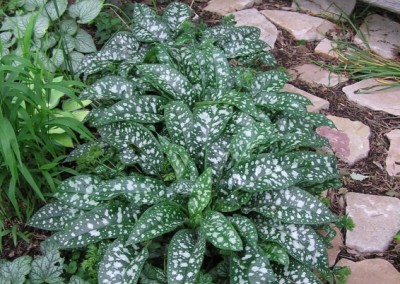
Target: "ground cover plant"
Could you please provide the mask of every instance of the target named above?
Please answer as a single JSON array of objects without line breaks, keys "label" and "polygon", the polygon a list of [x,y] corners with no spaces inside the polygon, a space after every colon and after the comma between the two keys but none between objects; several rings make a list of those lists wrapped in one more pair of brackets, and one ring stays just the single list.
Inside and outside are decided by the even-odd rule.
[{"label": "ground cover plant", "polygon": [[0,28],[0,57],[8,54],[14,51],[20,56],[23,51],[23,46],[21,46],[21,40],[27,32],[32,32],[32,37],[29,43],[29,51],[36,53],[43,63],[46,69],[53,71],[67,70],[70,72],[74,72],[85,54],[97,51],[91,35],[80,26],[91,22],[97,17],[101,10],[103,5],[103,0],[82,0],[68,6],[68,0],[23,0],[15,3],[14,9],[10,10],[11,15],[5,15]]},{"label": "ground cover plant", "polygon": [[[333,124],[323,116],[305,111],[309,100],[297,94],[278,92],[290,77],[282,70],[258,70],[250,67],[257,61],[267,67],[276,63],[270,53],[264,50],[268,46],[259,39],[260,31],[253,27],[235,27],[231,20],[212,28],[191,23],[191,9],[184,4],[174,3],[167,6],[162,17],[146,6],[136,3],[133,18],[132,32],[121,32],[112,37],[99,52],[84,58],[79,71],[93,84],[80,94],[82,100],[91,100],[93,108],[87,122],[98,130],[99,138],[72,151],[66,161],[76,161],[82,174],[65,180],[58,188],[55,201],[40,209],[29,222],[32,226],[57,232],[48,240],[57,243],[60,249],[83,247],[107,239],[112,239],[99,266],[98,283],[300,283],[322,283],[322,279],[334,282],[328,267],[325,246],[333,234],[328,224],[337,220],[317,196],[322,190],[341,186],[334,156],[316,153],[315,148],[327,146],[327,142],[315,134],[314,127]],[[324,237],[320,230],[329,233]]]}]

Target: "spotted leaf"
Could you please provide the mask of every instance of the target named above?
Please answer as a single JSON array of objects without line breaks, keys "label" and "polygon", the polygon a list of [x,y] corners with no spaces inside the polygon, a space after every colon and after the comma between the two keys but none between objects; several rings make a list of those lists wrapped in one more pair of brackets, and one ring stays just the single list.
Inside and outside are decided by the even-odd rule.
[{"label": "spotted leaf", "polygon": [[99,188],[101,181],[98,177],[94,176],[84,175],[79,176],[75,176],[65,180],[59,185],[57,193],[55,195],[56,198],[66,205],[78,209],[90,210],[101,204],[94,199],[91,194]]},{"label": "spotted leaf", "polygon": [[297,283],[318,284],[322,284],[323,282],[305,266],[299,262],[291,260],[289,266],[277,266],[274,270],[276,274],[277,282],[280,283]]},{"label": "spotted leaf", "polygon": [[128,206],[111,205],[100,207],[84,214],[73,222],[63,230],[53,235],[50,239],[55,241],[59,244],[60,248],[73,248],[80,247],[106,239],[115,238],[128,235],[134,223],[137,219],[140,212],[137,207],[132,205]]},{"label": "spotted leaf", "polygon": [[290,255],[307,266],[315,268],[321,271],[325,271],[328,266],[327,256],[324,245],[321,239],[311,227],[304,225],[286,224],[282,224],[273,220],[257,215],[254,220],[256,226],[261,240],[274,242],[285,248]]},{"label": "spotted leaf", "polygon": [[290,78],[291,77],[284,72],[276,70],[272,70],[270,71],[262,72],[257,75],[250,88],[252,96],[257,96],[260,92],[264,91],[268,93],[269,92],[275,92],[280,90]]},{"label": "spotted leaf", "polygon": [[199,67],[203,70],[200,70],[201,75],[205,77],[206,81],[205,83],[207,87],[210,87],[218,91],[222,91],[229,90],[233,85],[231,78],[231,69],[229,64],[222,50],[211,45],[207,45],[204,49],[202,53],[199,54],[204,56],[202,58],[196,57]]},{"label": "spotted leaf", "polygon": [[71,223],[75,219],[79,217],[83,212],[83,211],[67,206],[57,200],[56,202],[50,203],[39,209],[29,221],[28,224],[33,227],[51,231],[56,230],[62,230],[66,225]]},{"label": "spotted leaf", "polygon": [[94,141],[82,144],[78,146],[73,150],[72,150],[64,161],[66,162],[70,162],[75,161],[90,154],[92,150],[93,151],[100,150],[102,153],[102,149],[106,148],[107,146],[108,145],[99,139]]},{"label": "spotted leaf", "polygon": [[313,130],[317,127],[322,126],[328,126],[332,128],[336,128],[332,121],[330,120],[324,115],[317,113],[303,112],[305,113],[289,113],[284,116],[279,117],[276,123],[280,131],[287,133],[288,132],[293,132],[310,129]]},{"label": "spotted leaf", "polygon": [[270,266],[269,267],[269,262],[267,258],[264,256],[259,256],[259,257],[252,261],[249,266],[248,273],[249,283],[254,284],[266,284],[270,283],[271,284],[276,283],[276,278],[274,272]]},{"label": "spotted leaf", "polygon": [[178,32],[183,22],[190,19],[192,15],[192,11],[188,5],[181,3],[177,2],[173,2],[168,5],[164,10],[163,15],[163,21],[166,22],[171,31]]},{"label": "spotted leaf", "polygon": [[289,261],[289,256],[285,249],[281,246],[275,243],[263,243],[259,244],[259,246],[262,250],[262,251],[267,257],[270,260],[280,264],[284,266],[288,266],[290,262]]},{"label": "spotted leaf", "polygon": [[196,107],[194,110],[194,120],[193,129],[191,143],[191,151],[195,157],[200,157],[204,156],[203,149],[213,142],[223,131],[232,114],[232,108],[227,106],[221,105],[213,105],[211,106],[206,106]]},{"label": "spotted leaf", "polygon": [[170,103],[165,106],[164,115],[166,126],[172,142],[181,146],[188,148],[191,142],[190,134],[192,130],[193,126],[193,116],[190,110],[187,105],[182,102],[176,101]]},{"label": "spotted leaf", "polygon": [[258,104],[268,109],[276,111],[293,112],[307,112],[306,106],[312,104],[310,100],[303,96],[299,94],[290,93],[282,92],[278,93],[269,91],[269,92],[264,91],[259,93],[254,97],[254,101]]},{"label": "spotted leaf", "polygon": [[218,140],[213,141],[206,150],[205,159],[205,167],[211,167],[212,169],[213,178],[216,179],[222,174],[225,165],[229,157],[229,151],[228,149],[231,138],[227,136],[220,136]]},{"label": "spotted leaf", "polygon": [[207,168],[198,178],[195,183],[192,190],[192,195],[189,200],[188,205],[188,209],[191,216],[195,216],[199,214],[206,208],[209,203],[211,199],[212,191],[212,173],[211,168]]},{"label": "spotted leaf", "polygon": [[189,230],[179,230],[173,237],[168,247],[167,266],[168,283],[195,283],[195,281],[201,266],[205,252],[206,242],[203,236]]},{"label": "spotted leaf", "polygon": [[192,87],[191,83],[180,73],[175,69],[167,65],[155,64],[138,65],[137,67],[142,76],[147,80],[157,89],[171,97],[176,100],[180,100],[185,102],[190,105],[195,102],[195,96]]},{"label": "spotted leaf", "polygon": [[236,214],[233,215],[233,216],[229,218],[229,220],[234,226],[239,233],[246,242],[253,246],[256,246],[258,241],[258,237],[257,230],[253,222],[248,218],[242,215]]},{"label": "spotted leaf", "polygon": [[239,251],[243,249],[242,241],[240,237],[237,232],[227,218],[222,214],[218,212],[214,211],[209,211],[204,214],[203,219],[201,225],[201,230],[204,234],[207,240],[212,243],[215,247],[226,250],[235,251]]},{"label": "spotted leaf", "polygon": [[127,244],[136,244],[143,241],[155,238],[164,234],[172,231],[182,224],[186,218],[178,206],[167,202],[163,202],[155,205],[146,210],[135,224],[130,234],[128,239]]},{"label": "spotted leaf", "polygon": [[99,129],[99,132],[101,136],[108,144],[113,145],[121,150],[125,148],[129,145],[133,145],[139,149],[140,165],[144,171],[150,174],[154,174],[158,172],[163,162],[163,155],[158,142],[150,131],[142,125],[132,122],[114,122],[116,123],[109,124]]},{"label": "spotted leaf", "polygon": [[136,251],[130,247],[126,247],[122,240],[118,239],[108,246],[108,247],[99,266],[98,278],[100,284],[113,283],[115,284],[120,283],[137,283],[139,279],[141,271],[148,257],[148,252],[146,248],[139,251]]},{"label": "spotted leaf", "polygon": [[127,99],[131,98],[135,96],[134,92],[135,86],[132,82],[122,77],[118,76],[110,75],[112,76],[106,76],[98,80],[83,91],[80,95],[80,100],[88,99],[93,101],[110,100],[120,100]]},{"label": "spotted leaf", "polygon": [[325,205],[318,199],[309,193],[297,187],[289,187],[289,188],[276,191],[255,193],[248,205],[243,210],[247,213],[253,211],[257,212],[269,218],[287,223],[300,224],[324,224],[334,221],[335,217]]},{"label": "spotted leaf", "polygon": [[135,3],[134,8],[133,23],[132,28],[132,32],[139,41],[144,42],[148,42],[163,41],[167,40],[170,36],[170,31],[167,24],[160,19],[149,7],[143,4]]}]

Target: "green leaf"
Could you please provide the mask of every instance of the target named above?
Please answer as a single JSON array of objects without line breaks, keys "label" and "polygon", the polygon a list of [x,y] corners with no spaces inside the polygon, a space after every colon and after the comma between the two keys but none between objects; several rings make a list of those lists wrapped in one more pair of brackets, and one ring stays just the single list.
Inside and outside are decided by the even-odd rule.
[{"label": "green leaf", "polygon": [[71,36],[75,35],[79,28],[76,22],[77,21],[75,21],[71,19],[62,20],[59,26],[61,35],[62,34],[67,34]]},{"label": "green leaf", "polygon": [[28,11],[33,11],[39,8],[40,8],[45,5],[48,0],[26,0],[22,2],[24,8]]},{"label": "green leaf", "polygon": [[313,130],[317,127],[322,126],[328,126],[331,128],[336,128],[332,121],[330,120],[324,115],[317,113],[303,112],[299,112],[295,113],[291,112],[286,114],[278,119],[276,123],[280,131],[285,133],[290,132],[295,132],[300,130],[298,129],[306,130],[308,129]]},{"label": "green leaf", "polygon": [[176,100],[180,100],[185,102],[190,105],[195,102],[195,97],[193,92],[191,83],[180,73],[175,69],[167,65],[155,64],[138,65],[137,68],[142,76],[149,82],[157,89],[162,92],[172,97]]},{"label": "green leaf", "polygon": [[197,215],[201,213],[207,206],[210,202],[212,193],[212,173],[211,168],[207,168],[198,178],[195,183],[192,190],[192,195],[189,200],[188,204],[188,208],[189,212],[192,217]]},{"label": "green leaf", "polygon": [[327,256],[324,245],[317,233],[310,227],[305,225],[283,224],[267,218],[257,215],[254,220],[256,226],[259,234],[260,239],[277,243],[286,249],[289,254],[302,263],[309,267],[315,268],[321,271],[325,271],[328,266]]},{"label": "green leaf", "polygon": [[[197,66],[201,68],[200,74],[206,78],[206,86],[210,87],[218,91],[225,91],[230,89],[233,85],[231,78],[231,70],[230,65],[227,59],[224,54],[220,49],[210,45],[204,48],[203,52],[194,56],[197,60]],[[203,54],[203,57],[198,58]],[[198,51],[195,52],[198,53]]]},{"label": "green leaf", "polygon": [[250,284],[247,273],[246,273],[248,269],[248,265],[246,265],[246,262],[241,260],[238,256],[232,254],[230,258],[230,271],[229,275],[230,281],[231,284],[236,283]]},{"label": "green leaf", "polygon": [[92,193],[97,191],[101,183],[101,181],[98,177],[94,176],[84,175],[79,176],[75,176],[65,180],[58,186],[58,191],[55,195],[60,201],[66,205],[70,206],[74,208],[79,209],[89,210],[101,204],[93,198]]},{"label": "green leaf", "polygon": [[59,243],[60,248],[72,248],[81,247],[106,239],[121,237],[128,235],[140,212],[135,205],[125,206],[121,206],[110,204],[109,206],[97,207],[93,210],[84,214],[73,222],[63,231],[61,231],[50,238]]},{"label": "green leaf", "polygon": [[163,202],[155,205],[146,210],[140,217],[134,226],[130,234],[128,239],[127,244],[136,244],[143,241],[155,238],[164,234],[172,231],[182,224],[186,218],[179,207],[173,204],[167,202]]},{"label": "green leaf", "polygon": [[158,142],[150,131],[142,125],[132,122],[117,122],[105,126],[99,129],[99,133],[106,143],[113,145],[121,150],[129,145],[133,145],[139,149],[140,165],[145,172],[149,174],[154,174],[159,171],[163,162],[163,155]]},{"label": "green leaf", "polygon": [[102,141],[99,139],[97,140],[79,145],[73,150],[72,150],[64,161],[65,162],[70,162],[75,161],[81,158],[86,156],[92,152],[90,151],[94,151],[99,150],[101,153],[103,148],[107,147],[107,144]]},{"label": "green leaf", "polygon": [[166,154],[171,165],[174,170],[176,179],[179,180],[184,179],[195,180],[198,176],[198,171],[194,162],[190,156],[186,149],[176,144],[171,143],[165,138],[159,135],[159,140],[161,144],[163,150]]},{"label": "green leaf", "polygon": [[48,16],[52,21],[56,21],[58,19],[63,15],[67,8],[68,2],[68,0],[50,0],[44,7],[44,8],[41,13],[44,16]]},{"label": "green leaf", "polygon": [[239,233],[246,242],[255,247],[257,245],[258,239],[257,229],[252,221],[243,215],[235,214],[233,216],[229,218],[229,220],[234,226]]},{"label": "green leaf", "polygon": [[262,250],[262,252],[266,255],[269,260],[276,262],[283,265],[284,266],[288,266],[289,264],[289,257],[285,249],[281,246],[275,243],[261,243],[263,244],[259,244],[259,246]]},{"label": "green leaf", "polygon": [[96,18],[100,12],[103,6],[103,0],[80,0],[80,1],[73,4],[68,8],[69,14],[72,18],[77,19],[77,23],[82,24],[86,24],[90,22]]},{"label": "green leaf", "polygon": [[289,187],[289,188],[276,191],[266,192],[262,192],[254,194],[250,202],[243,210],[247,213],[254,211],[259,213],[269,218],[287,223],[300,224],[324,224],[334,221],[335,217],[325,205],[318,199],[309,193],[297,187]]},{"label": "green leaf", "polygon": [[243,249],[242,241],[238,234],[231,223],[229,221],[224,215],[218,212],[214,211],[209,211],[204,214],[201,225],[201,230],[204,234],[207,240],[212,243],[215,247],[226,250],[235,251],[239,251]]},{"label": "green leaf", "polygon": [[30,219],[28,224],[33,227],[40,228],[40,229],[53,231],[54,230],[62,230],[66,225],[72,223],[70,222],[79,217],[82,213],[82,211],[74,208],[69,207],[58,201],[54,202],[46,205],[37,211],[31,219]]},{"label": "green leaf", "polygon": [[98,278],[100,284],[115,283],[137,283],[139,279],[141,271],[148,257],[148,250],[145,248],[140,251],[136,251],[132,248],[126,247],[124,243],[121,239],[118,239],[108,246],[108,247],[99,266]]},{"label": "green leaf", "polygon": [[168,247],[167,266],[168,283],[180,283],[184,284],[189,283],[194,283],[200,270],[205,252],[206,242],[204,238],[201,234],[197,234],[189,230],[179,230],[173,237]]},{"label": "green leaf", "polygon": [[319,278],[303,265],[299,262],[291,260],[289,266],[280,267],[280,266],[274,269],[276,273],[278,283],[300,283],[317,284],[321,284],[323,283]]},{"label": "green leaf", "polygon": [[307,111],[306,106],[312,104],[310,100],[303,96],[298,94],[282,92],[277,93],[275,92],[270,92],[262,91],[257,94],[254,98],[255,103],[268,109],[277,111],[292,112],[298,113]]},{"label": "green leaf", "polygon": [[41,251],[43,255],[35,258],[32,262],[31,273],[30,271],[29,277],[32,283],[64,283],[63,279],[61,276],[63,272],[63,263],[64,261],[56,247],[52,244],[45,244],[47,243],[41,245]]},{"label": "green leaf", "polygon": [[84,30],[79,28],[76,34],[75,35],[75,47],[76,51],[83,53],[89,53],[96,52],[97,50],[92,37],[91,36],[91,35]]},{"label": "green leaf", "polygon": [[155,266],[145,263],[144,267],[143,267],[141,276],[140,277],[141,284],[167,284],[167,277],[163,270]]},{"label": "green leaf", "polygon": [[182,25],[182,23],[190,19],[192,15],[192,11],[190,7],[187,5],[182,3],[176,2],[172,2],[174,3],[171,3],[164,9],[163,14],[163,21],[166,22],[171,31],[175,32],[179,31]]},{"label": "green leaf", "polygon": [[173,101],[175,102],[171,102],[165,106],[164,114],[164,118],[169,135],[173,143],[180,145],[184,147],[188,148],[191,142],[190,134],[192,130],[193,126],[193,116],[190,110],[186,104],[178,101]]},{"label": "green leaf", "polygon": [[2,260],[0,262],[0,283],[21,284],[25,283],[26,277],[29,273],[31,269],[31,265],[32,257],[30,256],[21,256],[12,261],[13,262]]},{"label": "green leaf", "polygon": [[228,91],[230,92],[222,93],[221,95],[213,97],[213,98],[216,102],[230,105],[234,106],[240,110],[244,113],[245,113],[256,118],[258,118],[262,116],[261,112],[256,106],[252,98],[247,95],[247,94],[234,91]]},{"label": "green leaf", "polygon": [[167,40],[169,37],[170,31],[167,24],[165,23],[156,15],[153,12],[147,5],[135,3],[134,8],[134,13],[133,18],[134,22],[132,26],[132,32],[139,41],[144,42],[155,42],[159,41],[161,42]]},{"label": "green leaf", "polygon": [[[72,70],[75,73],[77,73],[81,63],[84,58],[84,55],[82,53],[74,51],[73,51],[69,53],[69,55],[71,60]],[[65,66],[64,67],[65,69]]]},{"label": "green leaf", "polygon": [[190,147],[190,152],[193,153],[194,157],[204,157],[204,153],[203,150],[215,140],[223,131],[227,123],[232,115],[232,108],[227,106],[221,105],[212,105],[210,106],[206,106],[196,107],[194,110],[194,121]]},{"label": "green leaf", "polygon": [[120,100],[132,98],[134,95],[135,85],[130,81],[122,77],[118,76],[114,76],[106,76],[98,80],[87,88],[83,90],[80,96],[80,100],[90,100],[94,101],[105,100]]},{"label": "green leaf", "polygon": [[268,93],[269,92],[276,92],[280,90],[287,82],[290,78],[291,77],[284,72],[276,70],[270,70],[272,71],[268,71],[261,73],[257,74],[257,75],[250,88],[251,94],[254,96],[258,95],[260,92],[264,91]]},{"label": "green leaf", "polygon": [[211,167],[213,176],[216,180],[222,173],[225,165],[228,159],[229,155],[228,147],[230,142],[230,137],[220,136],[217,140],[213,141],[206,150],[205,159],[205,167]]},{"label": "green leaf", "polygon": [[248,273],[249,283],[254,284],[268,284],[268,283],[272,284],[277,283],[276,278],[273,271],[269,266],[269,262],[267,258],[265,256],[261,256],[253,260],[249,266]]}]

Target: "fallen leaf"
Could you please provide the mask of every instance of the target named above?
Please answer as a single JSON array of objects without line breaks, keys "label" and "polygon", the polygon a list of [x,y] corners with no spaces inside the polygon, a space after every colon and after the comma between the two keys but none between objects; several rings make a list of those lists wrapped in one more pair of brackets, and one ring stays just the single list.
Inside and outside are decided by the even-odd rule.
[{"label": "fallen leaf", "polygon": [[362,181],[370,177],[368,176],[366,176],[361,174],[355,173],[354,172],[350,174],[350,176],[353,180]]}]

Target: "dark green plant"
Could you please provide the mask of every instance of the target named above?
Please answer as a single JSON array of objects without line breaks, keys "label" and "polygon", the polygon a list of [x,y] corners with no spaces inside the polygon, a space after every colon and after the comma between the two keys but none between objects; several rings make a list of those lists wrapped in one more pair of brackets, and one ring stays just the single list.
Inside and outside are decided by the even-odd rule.
[{"label": "dark green plant", "polygon": [[95,37],[96,40],[98,44],[102,45],[103,44],[108,40],[116,33],[120,31],[125,29],[125,25],[120,18],[116,17],[114,13],[115,12],[110,12],[102,11],[104,12],[100,12],[99,16],[98,16],[96,21],[94,24],[96,28]]},{"label": "dark green plant", "polygon": [[[246,66],[257,57],[270,66],[275,62],[271,54],[265,51],[266,44],[259,40],[260,31],[253,27],[235,27],[231,22],[207,30],[190,23],[191,11],[185,4],[173,3],[166,8],[162,17],[155,14],[147,6],[135,4],[132,32],[118,33],[96,54],[85,57],[80,70],[95,83],[80,94],[80,99],[90,99],[94,105],[88,121],[99,133],[99,139],[76,149],[68,156],[68,161],[89,159],[92,163],[87,173],[66,180],[57,188],[56,201],[40,209],[30,221],[30,225],[47,230],[58,231],[49,239],[57,242],[60,248],[82,247],[107,239],[112,239],[100,264],[98,279],[101,283],[322,283],[321,278],[334,281],[328,266],[325,244],[332,236],[329,224],[337,219],[317,197],[324,189],[341,186],[334,156],[315,153],[314,148],[328,145],[327,141],[314,133],[315,126],[334,126],[325,116],[305,111],[309,100],[295,93],[278,92],[290,78],[285,72],[278,70],[256,72]],[[95,173],[94,169],[102,166],[104,154],[108,156],[115,174]],[[99,158],[90,160],[93,147]],[[320,233],[321,229],[328,231],[325,238]]]}]

